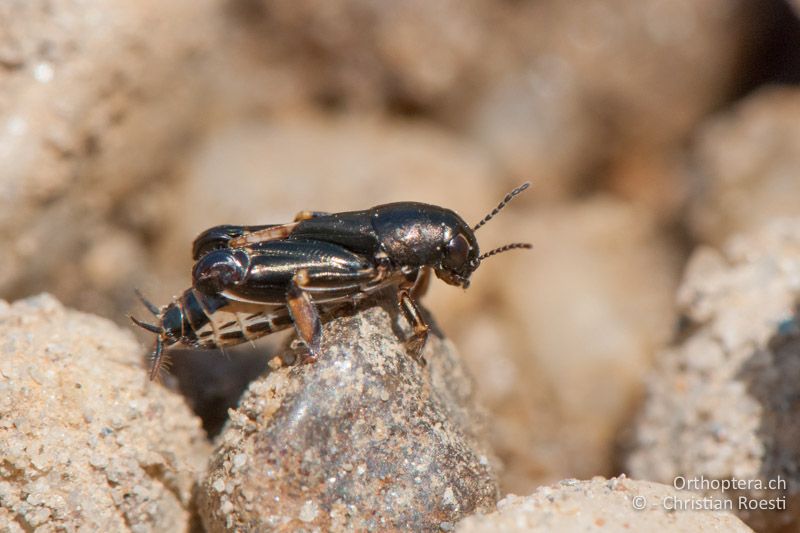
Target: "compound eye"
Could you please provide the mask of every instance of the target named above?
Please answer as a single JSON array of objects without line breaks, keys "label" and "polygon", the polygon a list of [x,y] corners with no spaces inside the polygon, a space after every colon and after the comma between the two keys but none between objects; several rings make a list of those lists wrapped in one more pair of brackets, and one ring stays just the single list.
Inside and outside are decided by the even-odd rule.
[{"label": "compound eye", "polygon": [[454,268],[458,268],[464,265],[467,261],[470,250],[470,245],[466,238],[463,234],[460,233],[447,243],[447,254],[448,264]]}]

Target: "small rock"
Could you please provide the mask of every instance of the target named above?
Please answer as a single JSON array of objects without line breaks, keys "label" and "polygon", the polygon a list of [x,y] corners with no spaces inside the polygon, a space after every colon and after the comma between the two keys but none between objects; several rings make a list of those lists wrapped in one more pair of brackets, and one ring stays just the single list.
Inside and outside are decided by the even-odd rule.
[{"label": "small rock", "polygon": [[447,487],[442,498],[443,503],[448,506],[456,507],[459,504],[455,498],[453,491],[451,487]]},{"label": "small rock", "polygon": [[317,517],[318,513],[318,508],[316,504],[312,501],[308,499],[303,505],[300,510],[299,517],[300,520],[307,523],[313,521]]},{"label": "small rock", "polygon": [[797,216],[800,212],[797,200],[800,196],[800,183],[796,171],[800,163],[800,89],[793,87],[770,87],[754,93],[730,111],[708,121],[700,131],[694,150],[692,174],[703,178],[692,198],[690,214],[690,228],[697,237],[710,244],[720,246],[735,234],[757,230],[776,216]]},{"label": "small rock", "polygon": [[627,533],[633,531],[681,532],[688,531],[722,531],[743,533],[753,531],[726,510],[681,510],[680,505],[705,505],[702,495],[653,482],[631,480],[622,476],[608,480],[598,477],[588,481],[570,480],[547,487],[542,487],[528,497],[510,495],[498,502],[497,511],[487,515],[475,515],[462,520],[457,526],[457,533],[480,533],[499,530],[505,533],[532,533],[537,532],[582,533],[588,531],[601,531],[611,533]]},{"label": "small rock", "polygon": [[[324,325],[322,356],[315,363],[276,370],[252,384],[223,434],[211,464],[209,477],[200,489],[201,515],[209,532],[252,529],[316,527],[323,529],[438,529],[443,521],[456,521],[468,513],[490,509],[498,497],[497,481],[492,466],[479,458],[491,455],[482,438],[482,423],[475,409],[472,385],[449,342],[431,334],[425,353],[429,365],[422,367],[405,353],[403,342],[392,328],[396,305],[390,304],[391,314],[381,305],[359,309],[355,315],[337,318]],[[230,488],[234,510],[226,518],[217,484],[222,478]],[[249,458],[247,470],[232,467],[244,453]],[[371,392],[377,389],[390,392],[387,401]],[[339,513],[343,505],[352,510]]]},{"label": "small rock", "polygon": [[236,468],[240,468],[246,464],[247,460],[247,455],[243,453],[242,453],[235,455],[233,458],[233,466]]},{"label": "small rock", "polygon": [[233,511],[234,507],[234,506],[230,500],[225,499],[222,502],[220,509],[223,515],[227,515]]}]

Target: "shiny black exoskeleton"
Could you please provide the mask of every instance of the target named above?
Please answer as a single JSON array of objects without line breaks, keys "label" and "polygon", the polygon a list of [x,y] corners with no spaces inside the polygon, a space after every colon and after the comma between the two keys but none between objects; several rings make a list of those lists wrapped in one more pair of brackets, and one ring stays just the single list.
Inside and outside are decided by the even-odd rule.
[{"label": "shiny black exoskeleton", "polygon": [[[528,182],[508,194],[500,204],[473,228],[452,210],[424,203],[404,202],[381,205],[367,210],[338,213],[301,212],[291,224],[248,226],[216,226],[199,235],[193,245],[193,286],[172,303],[160,310],[148,304],[159,320],[159,326],[133,321],[158,335],[151,377],[157,374],[163,347],[179,342],[196,346],[216,346],[243,342],[293,325],[313,357],[318,356],[321,338],[320,314],[388,286],[396,286],[400,308],[413,327],[413,333],[407,343],[408,351],[421,362],[428,329],[414,301],[424,291],[430,270],[446,283],[467,288],[471,275],[486,257],[515,248],[530,248],[526,243],[509,244],[481,255],[475,233],[513,198],[528,187]],[[221,312],[233,313],[235,319],[215,327],[212,317]]]},{"label": "shiny black exoskeleton", "polygon": [[297,222],[286,237],[280,240],[268,240],[241,247],[221,246],[220,230],[232,235],[230,227],[210,229],[197,238],[195,249],[203,251],[193,270],[194,286],[208,294],[224,291],[246,298],[265,296],[273,296],[270,289],[278,290],[282,298],[292,273],[304,267],[330,282],[352,275],[361,278],[361,273],[377,265],[392,269],[418,269],[430,266],[440,278],[453,285],[468,286],[470,276],[480,263],[478,243],[471,228],[453,211],[421,203],[402,202],[375,207],[369,210],[323,215]]}]

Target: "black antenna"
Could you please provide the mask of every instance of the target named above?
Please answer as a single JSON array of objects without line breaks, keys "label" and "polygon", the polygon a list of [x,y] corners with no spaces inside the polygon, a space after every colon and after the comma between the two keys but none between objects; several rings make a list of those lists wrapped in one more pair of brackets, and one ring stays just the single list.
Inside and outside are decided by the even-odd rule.
[{"label": "black antenna", "polygon": [[512,243],[497,248],[490,251],[484,254],[479,257],[479,261],[483,260],[494,255],[508,251],[514,249],[531,249],[533,246],[529,243]]},{"label": "black antenna", "polygon": [[139,290],[140,289],[135,288],[134,291],[137,296],[143,304],[153,315],[157,317],[161,311],[146,298],[144,296]]},{"label": "black antenna", "polygon": [[516,188],[506,195],[503,200],[499,203],[497,207],[475,226],[472,231],[476,231],[495,216],[516,196],[525,190],[530,186],[530,182],[526,182]]}]

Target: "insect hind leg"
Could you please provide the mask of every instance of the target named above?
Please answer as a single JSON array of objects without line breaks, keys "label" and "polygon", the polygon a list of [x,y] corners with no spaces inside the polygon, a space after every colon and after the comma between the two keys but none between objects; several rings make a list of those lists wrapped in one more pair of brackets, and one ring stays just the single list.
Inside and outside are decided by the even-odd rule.
[{"label": "insect hind leg", "polygon": [[329,216],[331,213],[316,211],[304,210],[297,213],[294,218],[294,222],[299,222],[310,219],[323,216]]},{"label": "insect hind leg", "polygon": [[320,315],[311,297],[312,294],[319,297],[345,301],[359,290],[360,283],[373,278],[377,275],[375,269],[369,269],[346,272],[339,272],[322,269],[310,269],[304,268],[297,271],[290,282],[289,289],[286,294],[288,310],[298,335],[308,348],[310,352],[312,360],[318,356],[320,352],[322,329]]},{"label": "insect hind leg", "polygon": [[312,283],[307,270],[302,269],[292,277],[287,295],[287,306],[298,336],[309,349],[312,361],[318,357],[320,350],[322,331],[321,321],[317,310],[308,292],[302,288]]}]

